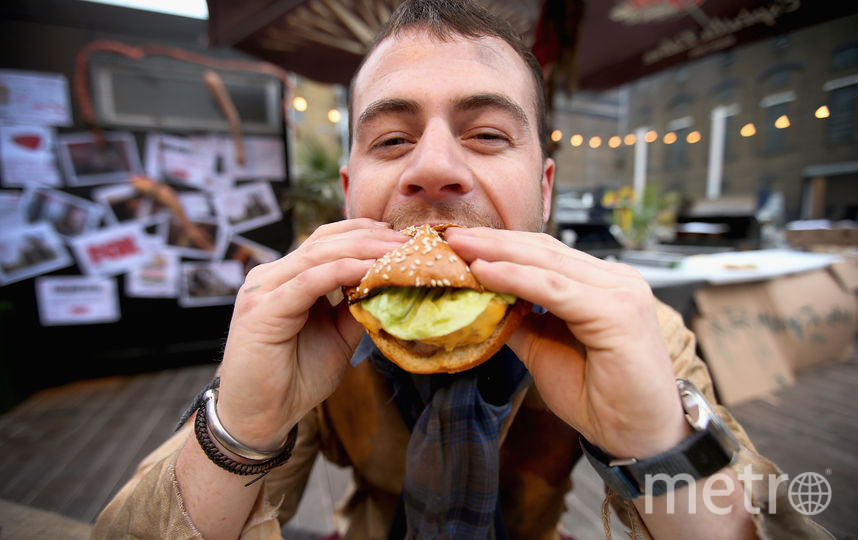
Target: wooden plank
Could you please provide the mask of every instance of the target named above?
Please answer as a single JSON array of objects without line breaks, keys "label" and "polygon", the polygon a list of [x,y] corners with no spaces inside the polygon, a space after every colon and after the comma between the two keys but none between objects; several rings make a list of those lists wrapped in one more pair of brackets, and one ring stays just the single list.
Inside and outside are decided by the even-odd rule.
[{"label": "wooden plank", "polygon": [[[82,519],[89,508],[94,489],[86,488],[88,479],[99,479],[99,484],[114,484],[116,475],[123,473],[130,459],[152,428],[153,424],[161,420],[163,405],[156,402],[146,404],[144,399],[138,404],[123,408],[105,407],[106,423],[110,428],[94,432],[76,456],[72,456],[67,468],[53,479],[31,503],[37,506],[53,508],[60,513]],[[149,379],[149,386],[160,390],[169,395],[176,383],[171,381],[172,373],[164,371]],[[50,494],[66,491],[64,496],[58,498]]]},{"label": "wooden plank", "polygon": [[[57,390],[50,391],[48,399],[38,399],[36,408],[25,409],[25,414],[19,417],[20,425],[27,425],[28,433],[26,444],[12,437],[2,439],[8,443],[3,446],[4,455],[12,457],[11,464],[15,466],[15,471],[7,477],[3,494],[11,500],[28,504],[34,495],[55,474],[63,468],[68,459],[85,440],[88,432],[99,428],[102,423],[95,419],[102,417],[98,412],[110,402],[125,395],[122,391],[135,385],[133,378],[126,380],[128,384],[112,385],[104,393],[92,392],[92,385],[74,385],[68,389],[68,399],[63,399],[62,393]],[[88,400],[79,400],[73,396],[79,388],[84,388]]]},{"label": "wooden plank", "polygon": [[114,453],[105,453],[102,471],[110,470],[110,474],[103,474],[104,481],[89,496],[88,504],[77,512],[80,520],[93,522],[103,508],[131,477],[142,459],[160,445],[172,434],[176,421],[198,391],[210,381],[215,369],[215,366],[207,366],[203,369],[198,368],[170,371],[167,389],[159,388],[152,389],[165,397],[158,401],[159,409],[151,408],[148,416],[134,435],[134,444],[126,445],[121,440],[118,445],[126,447]]}]

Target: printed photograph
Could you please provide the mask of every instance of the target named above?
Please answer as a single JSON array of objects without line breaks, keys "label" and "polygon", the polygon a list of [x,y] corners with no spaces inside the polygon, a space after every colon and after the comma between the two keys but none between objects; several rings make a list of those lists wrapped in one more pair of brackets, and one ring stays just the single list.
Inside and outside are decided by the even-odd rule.
[{"label": "printed photograph", "polygon": [[191,307],[232,304],[239,289],[244,281],[242,266],[238,261],[224,261],[200,263],[191,262],[182,264],[181,275],[181,281],[182,287],[178,302],[181,307]]},{"label": "printed photograph", "polygon": [[103,141],[97,141],[91,133],[72,134],[59,137],[59,157],[69,185],[80,186],[126,182],[132,174],[139,174],[141,170],[140,159],[133,136],[125,132],[104,133]]},{"label": "printed photograph", "polygon": [[119,223],[143,220],[151,214],[154,200],[145,196],[130,185],[116,185],[99,188],[93,191],[93,199],[104,205],[108,211],[105,216],[109,223]]},{"label": "printed photograph", "polygon": [[75,237],[95,229],[99,226],[105,210],[102,206],[87,199],[82,198],[60,191],[47,188],[36,188],[25,191],[22,206],[24,221],[28,223],[48,222],[53,226],[57,233],[65,237]]},{"label": "printed photograph", "polygon": [[33,225],[12,229],[7,229],[0,233],[0,285],[4,285],[70,266],[74,262],[60,237],[49,224],[41,223]]},{"label": "printed photograph", "polygon": [[254,267],[260,264],[271,262],[281,257],[280,253],[265,246],[240,236],[233,236],[226,248],[224,260],[235,260],[241,263],[245,275]]},{"label": "printed photograph", "polygon": [[215,217],[200,217],[182,220],[171,214],[169,219],[161,223],[159,232],[164,240],[166,245],[184,257],[200,259],[219,259],[226,246],[226,230],[222,223]]},{"label": "printed photograph", "polygon": [[262,226],[280,221],[282,214],[271,185],[267,182],[255,182],[238,186],[233,190],[217,193],[214,197],[214,203],[219,212],[227,221],[233,232],[239,233],[258,228]]}]

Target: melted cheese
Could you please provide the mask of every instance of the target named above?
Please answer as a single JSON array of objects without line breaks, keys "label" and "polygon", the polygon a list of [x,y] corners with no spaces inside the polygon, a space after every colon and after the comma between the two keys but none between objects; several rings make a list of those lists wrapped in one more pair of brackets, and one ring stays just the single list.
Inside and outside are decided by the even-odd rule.
[{"label": "melted cheese", "polygon": [[[469,325],[458,330],[442,336],[420,339],[421,342],[441,347],[450,350],[458,346],[480,343],[489,338],[494,332],[497,326],[503,318],[509,305],[498,298],[493,298],[483,312]],[[381,328],[381,322],[361,306],[359,302],[350,306],[350,310],[355,319],[371,331],[377,333]]]}]

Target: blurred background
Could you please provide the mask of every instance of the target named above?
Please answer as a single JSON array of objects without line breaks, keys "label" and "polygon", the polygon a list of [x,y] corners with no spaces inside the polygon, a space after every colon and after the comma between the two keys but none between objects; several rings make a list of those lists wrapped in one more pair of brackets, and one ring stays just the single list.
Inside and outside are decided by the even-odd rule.
[{"label": "blurred background", "polygon": [[[0,6],[0,405],[8,444],[17,443],[13,413],[53,389],[110,379],[113,390],[134,388],[130,376],[202,366],[204,380],[221,352],[236,291],[250,267],[286,255],[319,225],[343,218],[338,168],[346,162],[348,146],[348,82],[375,33],[398,4],[398,0],[272,0],[127,3],[74,0],[5,0]],[[572,247],[638,267],[659,298],[677,309],[699,336],[699,354],[710,364],[721,401],[734,406],[773,399],[825,365],[853,366],[858,309],[858,4],[827,0],[479,0],[506,19],[525,37],[543,68],[548,88],[550,153],[557,163],[554,205],[547,231]],[[14,486],[0,496],[32,502],[40,491],[24,490],[28,475],[18,470]],[[835,420],[845,446],[857,440],[854,420]],[[855,476],[856,461],[840,452],[834,460]],[[192,391],[178,387],[167,407],[178,407]],[[98,501],[77,512],[76,518],[93,518]],[[855,381],[854,370],[834,375],[835,381]],[[119,467],[111,487],[127,472]]]}]

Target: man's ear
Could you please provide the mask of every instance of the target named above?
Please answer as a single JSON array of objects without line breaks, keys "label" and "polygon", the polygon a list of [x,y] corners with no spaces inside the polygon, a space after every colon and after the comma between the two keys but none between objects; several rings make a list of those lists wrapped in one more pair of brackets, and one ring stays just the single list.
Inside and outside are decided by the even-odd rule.
[{"label": "man's ear", "polygon": [[341,165],[339,172],[340,176],[341,186],[344,196],[344,206],[343,213],[347,219],[352,217],[349,214],[349,210],[350,206],[349,201],[349,184],[348,165]]},{"label": "man's ear", "polygon": [[552,198],[555,168],[555,163],[552,158],[546,158],[543,167],[543,174],[541,182],[541,188],[543,204],[543,223],[548,223],[552,206]]}]

